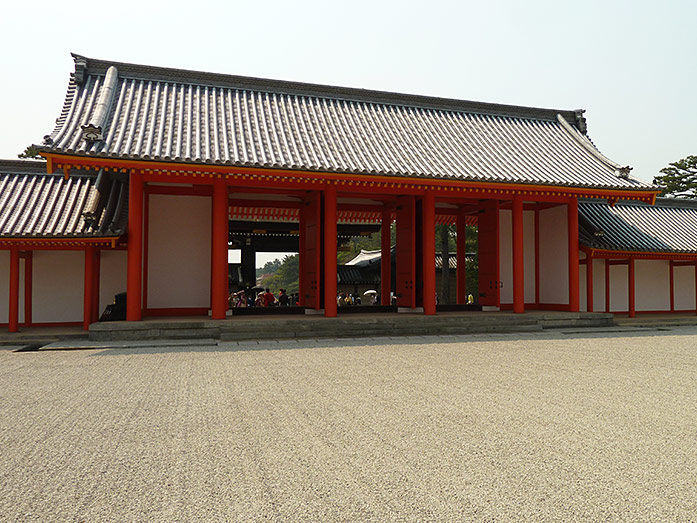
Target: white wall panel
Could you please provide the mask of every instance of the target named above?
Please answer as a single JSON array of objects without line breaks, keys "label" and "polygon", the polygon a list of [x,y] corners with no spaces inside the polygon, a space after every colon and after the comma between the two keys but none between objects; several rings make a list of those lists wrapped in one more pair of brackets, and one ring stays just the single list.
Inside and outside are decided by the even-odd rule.
[{"label": "white wall panel", "polygon": [[527,303],[535,303],[535,239],[534,235],[535,231],[534,223],[535,219],[535,215],[534,211],[524,211],[523,216],[524,252],[524,301]]},{"label": "white wall panel", "polygon": [[189,196],[151,195],[149,213],[148,290],[148,308],[196,307],[210,307],[211,225],[211,197]]},{"label": "white wall panel", "polygon": [[628,312],[628,269],[627,265],[610,265],[610,312]]},{"label": "white wall panel", "polygon": [[540,211],[540,299],[542,303],[553,304],[568,304],[569,299],[568,278],[568,242],[567,209],[565,204]]},{"label": "white wall panel", "polygon": [[100,256],[100,283],[99,306],[99,315],[103,312],[107,305],[112,304],[116,294],[126,291],[127,285],[127,252],[120,250],[102,250]]},{"label": "white wall panel", "polygon": [[605,261],[601,259],[593,259],[593,296],[594,312],[605,312]]},{"label": "white wall panel", "polygon": [[695,310],[695,271],[694,267],[684,266],[674,267],[674,306],[676,310]]},{"label": "white wall panel", "polygon": [[83,320],[84,295],[83,291],[84,283],[84,251],[46,251],[36,250],[33,255],[33,284],[32,289],[33,323],[76,322]]},{"label": "white wall panel", "polygon": [[508,210],[500,210],[499,237],[500,274],[499,278],[503,282],[503,286],[500,292],[500,299],[501,303],[512,303],[513,299],[513,285],[512,254],[512,211]]},{"label": "white wall panel", "polygon": [[669,261],[665,260],[635,260],[635,307],[636,311],[670,311],[670,270]]},{"label": "white wall panel", "polygon": [[587,273],[587,269],[585,265],[581,265],[579,268],[579,310],[582,312],[587,311],[587,294],[586,287]]}]

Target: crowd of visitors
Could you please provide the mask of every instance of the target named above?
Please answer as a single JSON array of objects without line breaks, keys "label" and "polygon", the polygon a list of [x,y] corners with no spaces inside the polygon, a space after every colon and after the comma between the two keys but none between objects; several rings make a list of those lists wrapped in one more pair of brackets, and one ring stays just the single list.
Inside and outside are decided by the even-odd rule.
[{"label": "crowd of visitors", "polygon": [[229,294],[229,305],[231,308],[246,307],[282,307],[297,306],[299,303],[299,293],[288,294],[286,289],[280,289],[277,295],[271,292],[269,288],[262,289],[256,288],[248,288]]}]

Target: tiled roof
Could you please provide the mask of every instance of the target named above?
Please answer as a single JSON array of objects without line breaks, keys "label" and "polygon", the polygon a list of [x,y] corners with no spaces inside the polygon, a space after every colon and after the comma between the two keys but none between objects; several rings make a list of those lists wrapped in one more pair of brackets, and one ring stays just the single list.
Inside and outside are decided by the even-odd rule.
[{"label": "tiled roof", "polygon": [[125,233],[127,224],[128,184],[125,179],[115,179],[111,173],[89,174],[74,170],[66,181],[62,174],[46,174],[46,164],[42,162],[0,160],[0,238],[74,238],[119,236]]},{"label": "tiled roof", "polygon": [[614,251],[697,253],[697,202],[664,198],[657,198],[655,206],[634,202],[621,202],[612,207],[601,201],[579,201],[579,242],[589,247]]},{"label": "tiled roof", "polygon": [[89,59],[75,55],[76,71],[71,77],[63,111],[52,134],[45,141],[45,152],[125,159],[148,160],[392,176],[617,189],[651,190],[652,186],[626,176],[628,170],[601,155],[585,135],[585,121],[581,111],[562,111],[483,103],[169,69]]}]

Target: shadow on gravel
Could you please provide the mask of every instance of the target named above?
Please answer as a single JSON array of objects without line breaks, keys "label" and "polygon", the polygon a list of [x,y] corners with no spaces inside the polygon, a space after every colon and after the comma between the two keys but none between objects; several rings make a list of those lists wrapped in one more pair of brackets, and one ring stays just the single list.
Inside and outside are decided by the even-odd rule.
[{"label": "shadow on gravel", "polygon": [[433,344],[468,343],[485,344],[491,342],[509,341],[558,340],[613,338],[632,338],[678,336],[697,336],[697,325],[689,327],[664,327],[658,328],[606,329],[590,331],[570,329],[553,329],[531,333],[504,333],[426,336],[367,337],[361,338],[261,340],[254,340],[235,342],[220,342],[215,345],[162,345],[162,340],[157,340],[158,345],[127,348],[94,348],[89,356],[118,356],[123,355],[204,352],[241,352],[275,350],[296,350],[359,347],[374,347],[390,345],[407,345],[420,346]]}]

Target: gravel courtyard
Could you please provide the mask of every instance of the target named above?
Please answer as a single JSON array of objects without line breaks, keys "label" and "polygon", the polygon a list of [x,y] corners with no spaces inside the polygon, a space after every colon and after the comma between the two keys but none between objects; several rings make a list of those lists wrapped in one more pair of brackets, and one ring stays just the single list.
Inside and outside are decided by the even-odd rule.
[{"label": "gravel courtyard", "polygon": [[15,353],[0,349],[0,520],[5,521],[457,521],[694,521],[697,517],[697,328],[679,328],[665,332],[609,334],[543,334],[265,343],[261,344]]}]

